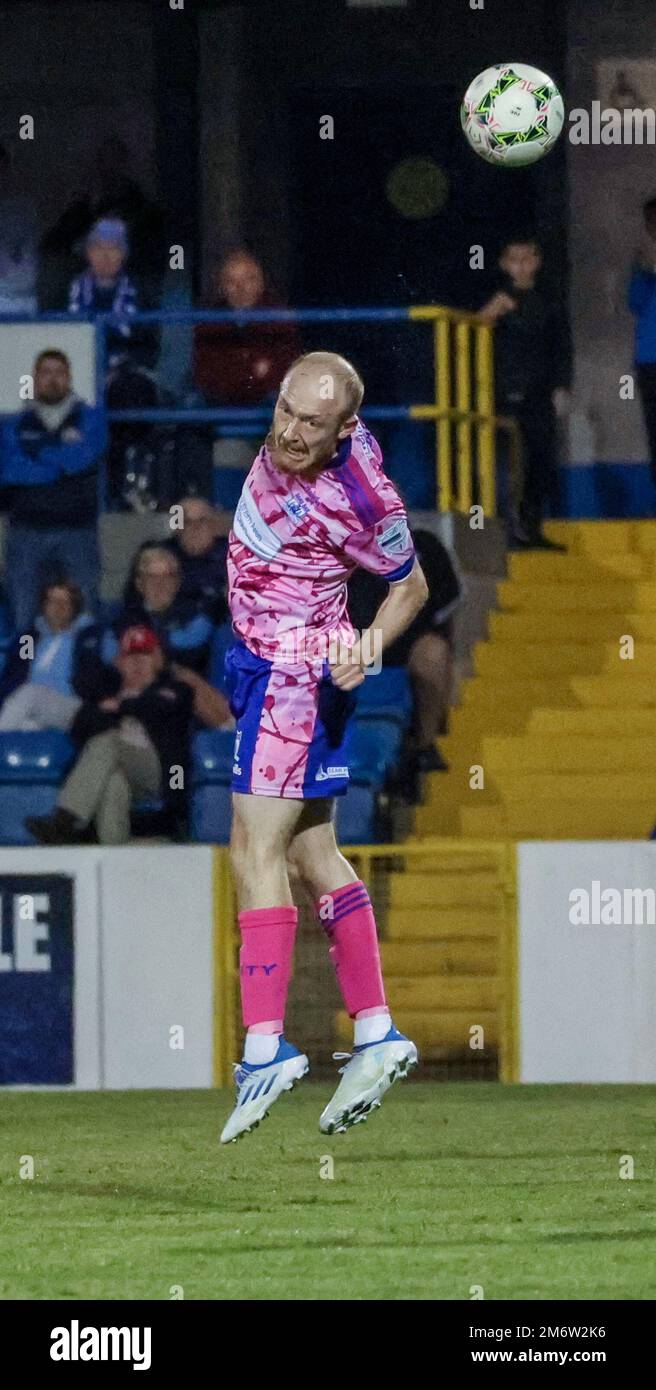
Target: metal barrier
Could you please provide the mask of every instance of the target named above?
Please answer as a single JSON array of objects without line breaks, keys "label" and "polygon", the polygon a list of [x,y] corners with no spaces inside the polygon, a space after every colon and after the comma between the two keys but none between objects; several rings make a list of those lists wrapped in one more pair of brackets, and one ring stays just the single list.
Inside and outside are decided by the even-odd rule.
[{"label": "metal barrier", "polygon": [[[405,843],[349,846],[342,849],[368,887],[376,911],[381,941],[386,939],[385,921],[389,903],[389,882],[392,872],[442,868],[450,874],[455,860],[464,879],[484,863],[493,873],[504,904],[498,926],[497,955],[498,1045],[488,1057],[469,1061],[463,1056],[443,1065],[443,1074],[469,1079],[482,1075],[511,1083],[517,1079],[518,999],[516,846],[510,843],[429,837]],[[323,933],[299,892],[299,938],[288,1012],[289,1035],[297,1034],[299,1043],[311,1050],[314,1075],[332,1071],[331,1054],[342,1043],[337,1034],[337,1018],[341,1005],[327,957]],[[229,1085],[232,1079],[232,1063],[238,1059],[241,1049],[238,955],[237,908],[227,849],[216,849],[215,868],[217,938],[215,942],[215,1085]],[[439,873],[435,879],[435,892],[439,892]],[[430,1074],[431,1067],[425,1064],[423,1074]]]},{"label": "metal barrier", "polygon": [[[493,348],[492,329],[471,314],[442,306],[429,305],[404,308],[379,308],[222,311],[197,310],[149,311],[131,316],[131,322],[145,325],[235,323],[328,323],[421,321],[433,323],[435,398],[430,404],[364,407],[364,419],[434,421],[436,428],[436,484],[439,510],[468,513],[476,500],[487,517],[496,514],[495,437],[499,428],[509,432],[515,472],[519,464],[519,435],[514,421],[501,419],[494,414]],[[162,423],[217,424],[223,433],[246,434],[268,422],[271,412],[258,408],[169,408],[111,411],[111,420]],[[99,329],[120,322],[109,315],[96,320]]]},{"label": "metal barrier", "polygon": [[[521,445],[517,426],[514,420],[494,415],[493,330],[470,313],[438,305],[404,307],[305,309],[262,309],[242,311],[188,309],[143,311],[130,316],[130,324],[149,326],[219,324],[291,323],[295,324],[425,322],[433,324],[434,400],[426,404],[365,406],[362,417],[372,421],[433,421],[436,429],[436,485],[439,510],[468,513],[475,501],[481,504],[485,516],[493,516],[496,508],[495,464],[497,431],[507,432],[510,442],[511,470],[515,479],[521,475]],[[211,408],[173,407],[111,411],[109,419],[119,422],[214,424],[218,433],[247,436],[269,423],[270,410],[257,407]],[[120,326],[126,321],[111,314],[96,317],[49,312],[24,319],[0,314],[0,324],[92,322],[96,329],[96,363],[97,397],[101,395],[106,368],[105,329]]]}]

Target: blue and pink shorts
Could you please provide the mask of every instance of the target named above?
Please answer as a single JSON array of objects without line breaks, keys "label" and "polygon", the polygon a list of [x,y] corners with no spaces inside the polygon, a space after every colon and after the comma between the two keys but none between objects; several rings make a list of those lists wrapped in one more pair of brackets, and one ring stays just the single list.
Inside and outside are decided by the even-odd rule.
[{"label": "blue and pink shorts", "polygon": [[355,693],[343,691],[333,684],[327,662],[283,666],[255,655],[241,642],[236,642],[227,653],[225,668],[230,707],[237,722],[232,783],[233,791],[281,798],[304,799],[344,794],[349,784],[347,723],[356,703]]}]

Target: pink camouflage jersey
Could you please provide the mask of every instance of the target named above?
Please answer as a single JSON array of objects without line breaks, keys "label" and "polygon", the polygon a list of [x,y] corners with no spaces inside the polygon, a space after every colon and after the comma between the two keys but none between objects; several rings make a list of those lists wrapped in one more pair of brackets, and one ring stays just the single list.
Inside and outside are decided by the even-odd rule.
[{"label": "pink camouflage jersey", "polygon": [[281,659],[281,644],[289,652],[290,631],[302,630],[306,652],[326,656],[330,636],[350,644],[355,636],[347,612],[347,580],[358,565],[393,583],[408,577],[416,558],[403,504],[391,481],[383,472],[381,448],[360,420],[353,434],[342,443],[333,464],[311,483],[277,468],[264,444],[253,463],[235,513],[228,554],[229,600],[234,631],[254,654],[267,660]]}]

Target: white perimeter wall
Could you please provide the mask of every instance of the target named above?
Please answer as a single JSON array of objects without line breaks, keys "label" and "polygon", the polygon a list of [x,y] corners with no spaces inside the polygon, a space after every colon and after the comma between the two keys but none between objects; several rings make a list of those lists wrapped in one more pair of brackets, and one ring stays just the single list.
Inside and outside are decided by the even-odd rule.
[{"label": "white perimeter wall", "polygon": [[524,1082],[656,1082],[656,925],[574,926],[570,923],[570,891],[585,888],[589,893],[594,879],[604,888],[654,888],[656,884],[656,843],[614,842],[592,843],[545,842],[518,845],[518,890],[520,1058],[519,1079]]},{"label": "white perimeter wall", "polygon": [[[79,1089],[177,1088],[208,1087],[213,1084],[213,850],[205,846],[145,847],[138,845],[123,848],[49,849],[0,849],[0,874],[66,874],[73,878],[75,1086]],[[171,1049],[171,1028],[184,1028],[184,1047]]]}]

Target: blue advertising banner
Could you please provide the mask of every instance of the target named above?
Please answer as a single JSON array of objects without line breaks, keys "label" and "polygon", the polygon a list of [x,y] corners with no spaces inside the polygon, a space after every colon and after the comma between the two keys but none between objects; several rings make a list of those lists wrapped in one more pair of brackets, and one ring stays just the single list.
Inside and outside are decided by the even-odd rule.
[{"label": "blue advertising banner", "polygon": [[74,1080],[74,1032],[73,1009],[74,956],[73,916],[74,910],[73,878],[58,874],[0,874],[0,1084],[72,1084]]}]

